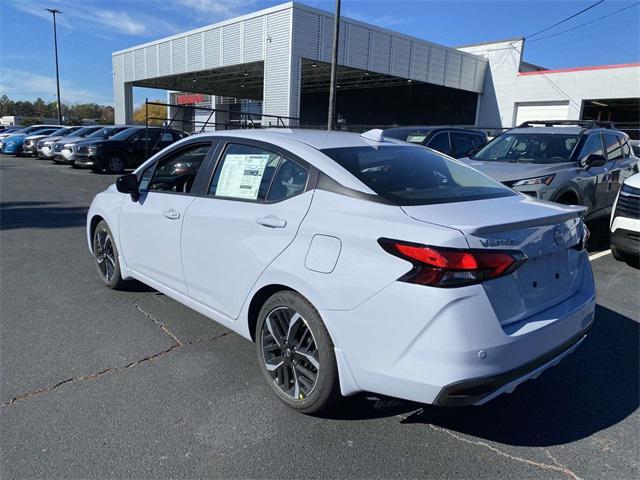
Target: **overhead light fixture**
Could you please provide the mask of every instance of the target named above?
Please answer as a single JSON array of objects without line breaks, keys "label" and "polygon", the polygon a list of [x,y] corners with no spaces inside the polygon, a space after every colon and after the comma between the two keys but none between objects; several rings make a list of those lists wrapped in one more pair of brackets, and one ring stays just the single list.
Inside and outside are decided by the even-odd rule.
[{"label": "overhead light fixture", "polygon": [[407,79],[407,83],[411,83],[414,81],[411,79]]},{"label": "overhead light fixture", "polygon": [[192,80],[193,83],[196,83],[197,81],[196,77],[193,77]]},{"label": "overhead light fixture", "polygon": [[249,73],[245,71],[243,75],[246,77],[250,74]]},{"label": "overhead light fixture", "polygon": [[312,62],[311,66],[313,67],[317,67],[318,66],[317,62],[313,61],[315,62]]},{"label": "overhead light fixture", "polygon": [[364,76],[368,76],[371,74],[368,72],[363,73],[366,75]]},{"label": "overhead light fixture", "polygon": [[245,84],[241,84],[240,86],[241,88],[245,88]]},{"label": "overhead light fixture", "polygon": [[605,103],[597,101],[591,101],[592,104],[603,107],[608,107],[609,105]]}]

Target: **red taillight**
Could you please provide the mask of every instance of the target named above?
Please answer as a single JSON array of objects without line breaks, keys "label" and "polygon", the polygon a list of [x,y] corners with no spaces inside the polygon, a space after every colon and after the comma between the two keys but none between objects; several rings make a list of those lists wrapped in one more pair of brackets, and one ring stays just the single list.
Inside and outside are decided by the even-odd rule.
[{"label": "red taillight", "polygon": [[523,262],[524,256],[519,252],[512,252],[485,250],[463,250],[429,246],[386,239],[380,239],[379,243],[385,250],[394,255],[409,261],[413,264],[414,268],[400,279],[407,282],[440,287],[452,287],[472,284],[499,277],[512,272]]}]

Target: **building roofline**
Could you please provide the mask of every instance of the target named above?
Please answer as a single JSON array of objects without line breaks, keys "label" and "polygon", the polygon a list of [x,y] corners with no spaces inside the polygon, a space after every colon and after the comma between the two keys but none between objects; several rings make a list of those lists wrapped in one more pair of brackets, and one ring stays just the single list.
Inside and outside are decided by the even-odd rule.
[{"label": "building roofline", "polygon": [[462,48],[467,48],[471,47],[488,45],[504,43],[518,41],[523,41],[526,39],[523,37],[514,37],[510,38],[492,41],[487,41],[475,43],[460,45],[453,47],[457,49]]},{"label": "building roofline", "polygon": [[583,71],[611,69],[640,67],[640,62],[636,63],[616,64],[594,66],[574,67],[568,68],[554,69],[535,71],[519,72],[518,75],[520,76],[537,75],[544,75],[558,73],[566,73]]},{"label": "building roofline", "polygon": [[[111,54],[115,56],[150,46],[155,45],[194,34],[237,23],[252,18],[258,17],[267,14],[289,9],[298,9],[330,17],[334,16],[333,12],[323,10],[293,1],[289,1],[284,3],[229,19],[155,40],[116,51]],[[454,50],[458,47],[452,47],[439,44],[420,38],[408,35],[371,24],[347,17],[341,16],[341,22],[362,26],[368,28],[372,28],[385,33],[412,41],[420,42],[428,45],[450,50]],[[470,53],[461,51],[457,51],[458,54],[486,62],[488,61],[480,56]]]},{"label": "building roofline", "polygon": [[246,14],[218,22],[182,32],[169,36],[147,42],[113,52],[112,56],[118,55],[135,50],[180,38],[186,37],[186,36],[229,25],[252,18],[284,10],[291,9],[294,5],[294,1],[289,1],[287,2]]}]

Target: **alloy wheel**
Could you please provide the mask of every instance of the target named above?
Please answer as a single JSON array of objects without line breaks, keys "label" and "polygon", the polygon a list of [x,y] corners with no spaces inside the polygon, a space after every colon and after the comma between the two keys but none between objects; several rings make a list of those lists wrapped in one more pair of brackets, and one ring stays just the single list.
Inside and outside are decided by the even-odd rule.
[{"label": "alloy wheel", "polygon": [[116,261],[115,254],[111,237],[109,233],[106,229],[101,228],[96,231],[95,238],[95,258],[100,272],[105,281],[109,283],[112,279],[116,268]]},{"label": "alloy wheel", "polygon": [[116,155],[109,158],[108,163],[108,170],[109,172],[118,173],[122,172],[124,169],[124,161],[121,157]]},{"label": "alloy wheel", "polygon": [[288,307],[278,307],[269,312],[262,326],[261,337],[262,356],[266,369],[274,383],[280,392],[290,398],[297,400],[302,400],[311,394],[317,384],[319,372],[319,353],[313,333],[304,319],[298,312]]}]

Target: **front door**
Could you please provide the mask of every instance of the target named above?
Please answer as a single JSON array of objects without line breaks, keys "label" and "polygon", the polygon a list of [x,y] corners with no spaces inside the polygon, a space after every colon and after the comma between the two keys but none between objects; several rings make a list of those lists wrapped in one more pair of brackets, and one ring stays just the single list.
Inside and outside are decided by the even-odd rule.
[{"label": "front door", "polygon": [[170,152],[145,170],[141,176],[140,187],[141,197],[136,201],[127,201],[121,211],[119,223],[119,236],[123,259],[130,270],[142,277],[156,282],[179,293],[187,293],[182,272],[180,252],[181,231],[186,211],[195,198],[191,190],[198,170],[208,154],[211,146],[211,141],[188,145],[181,149]]},{"label": "front door", "polygon": [[293,161],[269,146],[228,143],[223,150],[207,195],[196,198],[189,208],[183,224],[182,245],[183,270],[190,297],[232,319],[237,318],[244,302],[254,284],[265,269],[294,239],[300,224],[310,206],[312,194],[307,188],[310,168],[301,161]]}]

